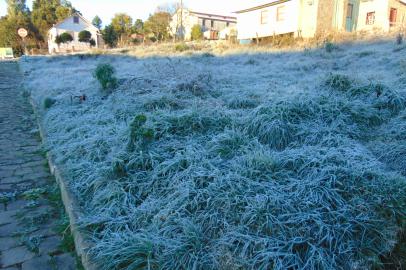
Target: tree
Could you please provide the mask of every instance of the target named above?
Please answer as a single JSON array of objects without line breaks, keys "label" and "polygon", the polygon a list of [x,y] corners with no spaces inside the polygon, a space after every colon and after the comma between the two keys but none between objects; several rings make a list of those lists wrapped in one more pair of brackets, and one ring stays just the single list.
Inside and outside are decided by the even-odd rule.
[{"label": "tree", "polygon": [[8,16],[12,17],[18,15],[18,13],[26,13],[28,12],[28,8],[26,6],[26,0],[6,0],[7,6],[7,12]]},{"label": "tree", "polygon": [[7,0],[8,7],[7,10],[8,14],[0,19],[0,47],[12,47],[17,56],[23,54],[23,40],[19,36],[16,31],[20,28],[26,28],[29,32],[29,36],[25,40],[26,43],[30,43],[34,36],[31,34],[34,33],[30,18],[30,14],[28,9],[25,4],[25,1],[17,0]]},{"label": "tree", "polygon": [[201,40],[203,38],[203,34],[202,29],[200,25],[194,25],[191,30],[191,39],[194,40]]},{"label": "tree", "polygon": [[117,13],[113,18],[111,24],[120,39],[121,46],[122,45],[123,45],[125,38],[126,40],[131,33],[132,27],[132,18],[128,15],[124,13]]},{"label": "tree", "polygon": [[87,31],[88,30],[84,30],[78,33],[80,34],[78,35],[80,43],[81,42],[85,42],[89,43],[92,37],[92,36],[91,32]]},{"label": "tree", "polygon": [[166,12],[156,12],[148,18],[144,25],[146,33],[150,33],[159,41],[167,40],[169,37],[169,25],[171,20],[171,16],[170,13]]},{"label": "tree", "polygon": [[56,15],[56,19],[58,22],[63,20],[67,18],[72,15],[72,9],[69,8],[65,6],[58,6],[55,11]]},{"label": "tree", "polygon": [[38,31],[39,35],[38,39],[40,45],[44,45],[48,34],[48,30],[52,27],[52,25],[68,17],[74,13],[80,13],[73,7],[69,1],[53,0],[34,0],[33,5],[33,9],[31,15],[32,20],[33,24]]},{"label": "tree", "polygon": [[101,18],[97,15],[93,18],[92,23],[93,25],[100,30],[102,27],[102,22]]},{"label": "tree", "polygon": [[106,26],[104,30],[102,32],[102,36],[105,43],[111,47],[115,47],[117,44],[118,36],[113,26],[111,24],[107,26]]},{"label": "tree", "polygon": [[[156,12],[165,12],[170,14],[173,15],[178,11],[178,9],[182,8],[182,3],[180,2],[178,2],[174,1],[176,2],[171,2],[163,4],[157,7]],[[184,4],[183,7],[184,8],[185,8]]]},{"label": "tree", "polygon": [[145,30],[144,32],[144,23],[141,19],[137,19],[134,24],[133,31],[138,34],[144,34]]}]

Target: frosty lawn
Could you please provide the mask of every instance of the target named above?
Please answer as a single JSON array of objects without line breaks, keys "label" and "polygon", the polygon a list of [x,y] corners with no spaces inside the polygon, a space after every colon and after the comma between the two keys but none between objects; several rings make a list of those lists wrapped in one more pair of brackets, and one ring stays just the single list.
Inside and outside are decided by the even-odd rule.
[{"label": "frosty lawn", "polygon": [[[81,56],[25,59],[22,63],[23,70],[27,72],[26,85],[39,105],[50,97],[56,102],[43,110],[42,120],[46,128],[47,147],[57,158],[56,162],[68,175],[71,186],[83,207],[82,227],[94,241],[94,248],[90,252],[102,269],[362,269],[404,266],[406,191],[406,58],[403,50],[390,41],[339,47],[331,52],[322,49],[291,52],[224,53],[220,55],[183,53],[170,58],[160,55],[140,58],[121,56]],[[91,74],[99,63],[109,63],[115,68],[119,87],[107,96]],[[89,98],[84,103],[71,102],[71,97],[85,94]]]}]

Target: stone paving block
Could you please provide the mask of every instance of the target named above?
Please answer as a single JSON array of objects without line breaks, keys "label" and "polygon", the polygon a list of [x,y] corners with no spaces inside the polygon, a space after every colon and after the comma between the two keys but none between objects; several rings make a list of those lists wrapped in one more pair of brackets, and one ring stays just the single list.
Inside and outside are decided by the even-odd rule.
[{"label": "stone paving block", "polygon": [[61,238],[60,236],[52,236],[44,239],[43,238],[39,246],[39,252],[42,254],[49,254],[54,252],[58,250],[62,239]]},{"label": "stone paving block", "polygon": [[70,254],[67,253],[60,255],[54,257],[56,265],[56,269],[61,270],[76,270],[75,262],[75,258]]},{"label": "stone paving block", "polygon": [[16,176],[9,176],[11,177],[2,178],[0,182],[5,184],[17,184],[25,181],[24,180],[22,177]]},{"label": "stone paving block", "polygon": [[22,270],[55,270],[51,263],[51,257],[47,255],[42,255],[42,256],[34,258],[23,263],[21,269]]},{"label": "stone paving block", "polygon": [[16,210],[12,211],[8,211],[0,212],[0,225],[2,225],[14,222],[15,221],[15,217],[18,213],[18,211],[14,211]]},{"label": "stone paving block", "polygon": [[19,246],[19,243],[17,239],[12,237],[0,237],[0,251],[8,250],[9,249]]},{"label": "stone paving block", "polygon": [[15,222],[13,223],[12,223],[0,226],[0,237],[6,237],[13,236],[13,234],[22,232],[25,228],[21,225],[16,222]]},{"label": "stone paving block", "polygon": [[[38,129],[33,111],[27,99],[21,95],[21,90],[18,85],[21,79],[16,63],[8,64],[0,62],[0,78],[6,78],[0,83],[0,192],[14,192],[18,195],[33,188],[44,187],[54,180],[49,170],[38,133]],[[57,256],[50,265],[48,261],[49,257],[47,253],[55,251],[59,244],[60,238],[54,231],[57,222],[51,218],[49,221],[46,217],[48,208],[43,206],[50,203],[43,199],[38,200],[40,207],[32,208],[25,208],[27,200],[19,199],[8,203],[8,205],[0,204],[0,224],[10,222],[0,226],[0,270],[22,270],[75,269],[75,258],[68,254]],[[35,255],[19,242],[22,235],[29,238],[41,237],[40,248],[43,254]],[[19,218],[11,216],[10,211],[18,211],[23,216]],[[39,223],[31,227],[30,218]],[[28,218],[26,224],[20,221]],[[52,210],[48,214],[55,214]],[[46,215],[42,220],[41,215]],[[11,237],[13,234],[19,237]]]},{"label": "stone paving block", "polygon": [[2,252],[1,255],[1,259],[2,267],[7,267],[22,263],[35,257],[35,253],[29,251],[26,247],[21,246],[19,247],[13,248]]},{"label": "stone paving block", "polygon": [[28,202],[27,200],[19,200],[15,201],[12,201],[7,204],[7,209],[8,211],[13,210],[22,210],[24,209]]}]

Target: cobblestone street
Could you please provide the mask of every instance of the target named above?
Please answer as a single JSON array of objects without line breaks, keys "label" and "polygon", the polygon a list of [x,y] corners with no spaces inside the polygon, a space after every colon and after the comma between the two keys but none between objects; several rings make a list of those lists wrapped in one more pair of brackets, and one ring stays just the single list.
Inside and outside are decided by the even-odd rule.
[{"label": "cobblestone street", "polygon": [[61,204],[58,189],[49,171],[38,133],[36,122],[27,96],[20,87],[22,76],[19,72],[17,62],[0,62],[0,270],[21,270],[76,269],[76,261],[73,255],[73,244],[69,230],[68,223]]}]

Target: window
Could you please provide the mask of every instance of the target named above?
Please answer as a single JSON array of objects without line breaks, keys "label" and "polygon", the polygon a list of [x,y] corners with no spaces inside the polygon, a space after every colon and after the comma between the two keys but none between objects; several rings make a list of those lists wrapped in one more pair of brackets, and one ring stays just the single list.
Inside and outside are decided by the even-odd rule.
[{"label": "window", "polygon": [[373,25],[375,22],[375,12],[368,12],[367,14],[366,21],[366,25]]},{"label": "window", "polygon": [[79,17],[77,16],[73,16],[73,20],[74,24],[79,24]]},{"label": "window", "polygon": [[268,10],[265,10],[261,11],[261,24],[267,24],[268,22]]},{"label": "window", "polygon": [[394,26],[396,25],[397,17],[397,9],[393,8],[391,8],[390,11],[390,15],[389,19],[390,23],[390,26]]},{"label": "window", "polygon": [[215,21],[211,20],[211,28],[215,27],[214,26],[214,22]]},{"label": "window", "polygon": [[206,25],[206,20],[204,18],[202,21],[202,25],[205,29]]},{"label": "window", "polygon": [[348,19],[352,19],[353,17],[353,4],[348,4],[347,7],[347,13],[346,18]]},{"label": "window", "polygon": [[285,6],[281,6],[277,8],[277,12],[276,19],[278,22],[286,20],[285,19]]}]

